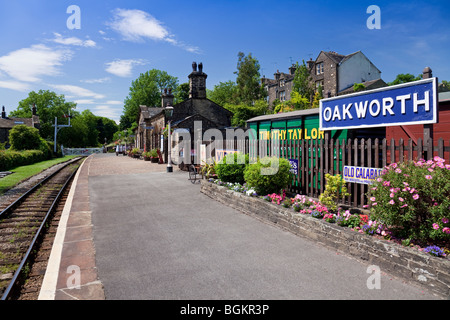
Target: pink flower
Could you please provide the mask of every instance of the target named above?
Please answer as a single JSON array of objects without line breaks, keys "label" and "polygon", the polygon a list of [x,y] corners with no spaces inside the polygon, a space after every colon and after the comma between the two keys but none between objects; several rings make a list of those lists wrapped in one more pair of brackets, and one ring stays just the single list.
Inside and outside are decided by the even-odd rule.
[{"label": "pink flower", "polygon": [[394,193],[390,193],[390,197],[393,198],[394,198],[395,194]]},{"label": "pink flower", "polygon": [[447,234],[450,234],[450,228],[449,227],[445,227],[445,229],[444,227],[442,231]]},{"label": "pink flower", "polygon": [[425,178],[429,180],[433,178],[432,177],[431,175],[426,175]]},{"label": "pink flower", "polygon": [[400,197],[397,199],[401,202],[403,202],[405,200],[401,197]]},{"label": "pink flower", "polygon": [[405,204],[400,207],[402,208],[409,206],[407,205],[409,204]]},{"label": "pink flower", "polygon": [[375,202],[371,204],[373,205],[371,206],[376,206],[377,204],[377,202]]},{"label": "pink flower", "polygon": [[418,194],[414,194],[413,197],[414,200],[416,200],[420,197],[419,196]]},{"label": "pink flower", "polygon": [[426,169],[430,172],[431,172],[435,171],[431,168]]},{"label": "pink flower", "polygon": [[390,181],[384,181],[383,184],[383,186],[390,186]]},{"label": "pink flower", "polygon": [[389,203],[390,204],[392,205],[395,204],[394,200],[390,200]]},{"label": "pink flower", "polygon": [[402,170],[398,168],[394,171],[397,173],[401,173],[402,171]]},{"label": "pink flower", "polygon": [[433,229],[438,230],[439,229],[439,225],[437,223],[433,223],[432,227],[433,225]]},{"label": "pink flower", "polygon": [[443,224],[444,222],[445,224],[449,222],[449,219],[447,218],[443,218],[442,220]]},{"label": "pink flower", "polygon": [[371,201],[373,202],[377,200],[376,199],[375,197],[371,197],[370,200]]}]

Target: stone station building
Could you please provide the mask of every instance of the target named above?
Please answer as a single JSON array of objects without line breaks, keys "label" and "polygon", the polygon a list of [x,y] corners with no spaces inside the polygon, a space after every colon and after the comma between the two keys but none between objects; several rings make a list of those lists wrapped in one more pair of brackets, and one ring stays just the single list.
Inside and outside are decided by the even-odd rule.
[{"label": "stone station building", "polygon": [[[224,132],[226,128],[231,127],[231,120],[233,113],[207,98],[206,91],[206,84],[207,74],[203,72],[203,64],[192,63],[192,73],[188,76],[190,90],[188,99],[174,105],[174,97],[170,88],[163,91],[161,102],[161,107],[155,107],[141,106],[140,110],[138,126],[136,130],[136,146],[142,150],[158,149],[163,150],[167,158],[167,149],[163,145],[167,139],[164,131],[168,123],[164,110],[170,104],[174,109],[171,121],[171,127],[175,135],[179,132],[189,132],[192,144],[192,149],[194,149],[194,125],[196,121],[201,122],[202,134],[209,129],[217,129]],[[172,141],[177,141],[176,135]]]}]

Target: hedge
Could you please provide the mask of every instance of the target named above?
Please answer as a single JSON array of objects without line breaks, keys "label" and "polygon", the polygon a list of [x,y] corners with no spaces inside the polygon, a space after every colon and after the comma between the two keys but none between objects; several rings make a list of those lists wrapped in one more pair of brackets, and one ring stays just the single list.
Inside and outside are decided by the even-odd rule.
[{"label": "hedge", "polygon": [[46,160],[48,156],[47,154],[40,150],[28,150],[22,151],[4,150],[0,150],[0,171],[4,171],[20,166],[29,165],[38,162]]}]

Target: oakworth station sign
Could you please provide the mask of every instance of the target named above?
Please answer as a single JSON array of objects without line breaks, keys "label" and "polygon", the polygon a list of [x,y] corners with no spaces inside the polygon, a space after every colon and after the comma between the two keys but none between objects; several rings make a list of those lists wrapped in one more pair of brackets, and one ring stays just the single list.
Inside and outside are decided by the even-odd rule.
[{"label": "oakworth station sign", "polygon": [[335,130],[390,126],[437,123],[438,119],[437,108],[438,103],[437,84],[437,78],[431,78],[398,85],[386,87],[378,89],[320,100],[320,130]]}]

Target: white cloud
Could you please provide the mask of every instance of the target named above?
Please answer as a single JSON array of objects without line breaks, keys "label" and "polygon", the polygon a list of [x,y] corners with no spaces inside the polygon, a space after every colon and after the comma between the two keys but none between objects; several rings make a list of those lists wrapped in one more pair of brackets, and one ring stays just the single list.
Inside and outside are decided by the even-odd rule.
[{"label": "white cloud", "polygon": [[107,66],[105,70],[110,73],[120,77],[128,77],[132,75],[132,71],[133,67],[139,65],[143,65],[145,64],[144,60],[140,59],[136,60],[134,59],[126,60],[122,60],[118,59],[112,62],[106,63],[106,67]]},{"label": "white cloud", "polygon": [[56,43],[66,45],[70,45],[86,47],[95,47],[96,45],[95,41],[88,39],[90,40],[84,40],[84,41],[80,39],[75,37],[63,38],[61,34],[55,33],[54,32],[55,38],[55,39],[50,40]]},{"label": "white cloud", "polygon": [[158,20],[146,12],[139,10],[133,10],[117,9],[113,11],[113,20],[108,24],[111,28],[122,36],[125,41],[140,42],[149,39],[159,41],[165,41],[188,51],[188,52],[199,53],[200,49],[197,47],[184,44],[174,39],[174,35],[172,35],[162,22]]},{"label": "white cloud", "polygon": [[0,81],[0,87],[3,88],[10,89],[18,91],[25,92],[29,90],[30,89],[28,84],[20,82],[14,81]]},{"label": "white cloud", "polygon": [[57,67],[62,66],[62,62],[70,60],[72,56],[72,52],[68,50],[50,48],[44,45],[40,44],[38,45],[34,45],[29,48],[25,48],[14,51],[4,56],[0,57],[0,70],[17,80],[29,82],[38,82],[42,76],[53,76],[61,74]]},{"label": "white cloud", "polygon": [[108,25],[114,30],[123,36],[124,39],[130,41],[143,41],[143,38],[149,38],[155,40],[162,40],[171,39],[169,32],[162,24],[162,23],[146,12],[139,10],[133,10],[117,9],[112,13],[114,14],[113,21]]},{"label": "white cloud", "polygon": [[77,104],[95,104],[94,100],[90,99],[81,99],[79,100],[78,100],[73,101]]},{"label": "white cloud", "polygon": [[122,101],[118,101],[110,100],[108,101],[104,104],[113,105],[122,105],[123,103]]},{"label": "white cloud", "polygon": [[95,99],[103,99],[105,96],[101,94],[98,94],[87,89],[78,86],[70,85],[49,85],[55,89],[60,91],[65,94],[69,93],[75,96],[76,97],[91,97]]},{"label": "white cloud", "polygon": [[113,120],[117,123],[121,122],[120,121],[120,118],[123,111],[121,108],[116,108],[106,105],[98,105],[90,109],[94,114],[98,116],[105,117]]},{"label": "white cloud", "polygon": [[99,83],[103,83],[107,82],[111,80],[109,77],[103,77],[105,78],[94,79],[80,80],[80,82],[91,84]]}]

